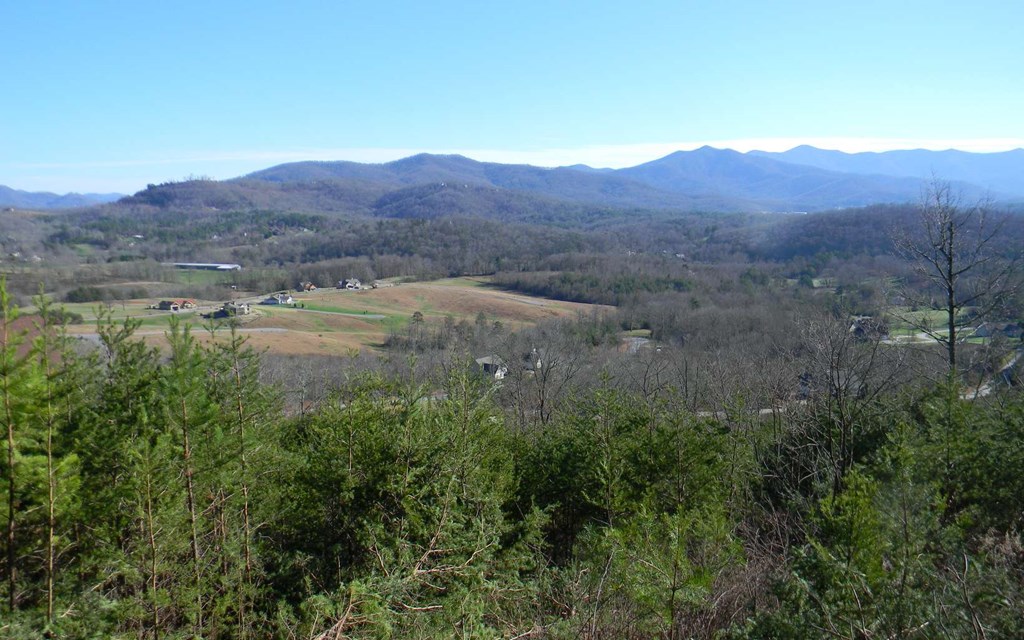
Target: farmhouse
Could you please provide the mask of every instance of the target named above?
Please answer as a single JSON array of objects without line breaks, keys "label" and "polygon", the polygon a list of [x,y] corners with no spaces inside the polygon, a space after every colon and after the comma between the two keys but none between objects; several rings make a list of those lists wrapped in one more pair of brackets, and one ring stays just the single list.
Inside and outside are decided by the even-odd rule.
[{"label": "farmhouse", "polygon": [[196,305],[195,301],[191,299],[178,299],[176,300],[163,300],[158,303],[157,308],[161,310],[176,312],[185,309],[195,309]]},{"label": "farmhouse", "polygon": [[503,359],[496,355],[490,355],[475,359],[475,361],[481,368],[484,374],[491,376],[497,380],[504,379],[508,372],[508,368]]},{"label": "farmhouse", "polygon": [[[505,360],[499,356],[494,354],[478,358],[474,361],[481,368],[482,372],[499,380],[505,378],[509,372],[509,367]],[[531,352],[520,354],[517,371],[521,371],[528,376],[534,375],[544,367],[542,354],[535,348]]]},{"label": "farmhouse", "polygon": [[287,305],[294,304],[294,299],[290,294],[284,293],[279,293],[270,296],[259,303],[265,305]]},{"label": "farmhouse", "polygon": [[857,340],[883,340],[889,337],[889,333],[888,328],[884,320],[867,316],[855,316],[852,320],[849,330]]},{"label": "farmhouse", "polygon": [[251,308],[248,303],[240,302],[225,302],[220,311],[226,316],[249,315],[251,312]]},{"label": "farmhouse", "polygon": [[303,292],[314,291],[318,288],[313,282],[307,281],[299,282],[298,291]]},{"label": "farmhouse", "polygon": [[339,289],[358,290],[362,288],[361,282],[358,279],[352,278],[350,279],[344,279],[339,281],[336,288]]}]

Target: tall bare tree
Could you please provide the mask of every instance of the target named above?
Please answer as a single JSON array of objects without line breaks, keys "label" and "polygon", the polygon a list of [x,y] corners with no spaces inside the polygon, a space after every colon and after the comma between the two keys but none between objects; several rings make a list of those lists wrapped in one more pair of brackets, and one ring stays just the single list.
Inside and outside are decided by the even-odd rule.
[{"label": "tall bare tree", "polygon": [[901,230],[894,234],[894,244],[901,255],[915,263],[915,271],[928,283],[924,290],[905,286],[903,292],[904,298],[914,306],[944,311],[946,325],[941,329],[932,325],[926,318],[910,314],[903,315],[906,321],[945,348],[950,375],[955,375],[958,363],[958,347],[972,332],[966,330],[968,323],[994,317],[1020,287],[1020,248],[999,248],[1000,234],[1006,217],[991,214],[987,201],[965,206],[960,196],[949,183],[934,179],[927,186],[918,210],[919,222],[916,228]]}]

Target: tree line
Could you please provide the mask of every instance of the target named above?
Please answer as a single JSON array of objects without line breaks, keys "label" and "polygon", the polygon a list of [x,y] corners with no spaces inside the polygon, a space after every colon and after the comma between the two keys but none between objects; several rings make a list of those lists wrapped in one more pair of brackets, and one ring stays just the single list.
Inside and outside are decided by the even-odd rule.
[{"label": "tree line", "polygon": [[[565,327],[563,349],[545,342],[539,364],[513,370],[500,382],[477,371],[470,354],[452,351],[437,382],[373,370],[338,381],[331,396],[308,410],[289,412],[278,388],[260,383],[261,359],[234,330],[206,333],[172,323],[162,352],[134,335],[135,324],[100,320],[98,346],[86,348],[65,335],[46,298],[38,298],[39,315],[21,317],[5,292],[0,295],[0,394],[5,442],[0,493],[5,508],[1,633],[8,637],[360,637],[713,638],[1019,637],[1024,631],[1024,546],[1022,542],[1024,398],[1013,388],[969,401],[951,378],[933,384],[899,378],[906,367],[899,350],[853,338],[841,318],[807,323],[789,354],[807,372],[800,393],[766,405],[736,393],[709,411],[696,408],[683,385],[686,362],[652,350],[632,357],[631,364],[591,362],[582,321]],[[504,334],[507,362],[545,336]],[[498,330],[483,318],[472,326],[445,328],[469,341]],[[570,375],[587,367],[594,379],[575,386]]]}]

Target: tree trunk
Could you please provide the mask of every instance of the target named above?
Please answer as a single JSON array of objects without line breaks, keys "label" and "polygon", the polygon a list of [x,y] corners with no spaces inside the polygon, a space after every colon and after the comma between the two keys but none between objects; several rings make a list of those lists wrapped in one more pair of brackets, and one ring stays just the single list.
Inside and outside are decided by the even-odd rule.
[{"label": "tree trunk", "polygon": [[7,466],[8,514],[6,535],[8,580],[8,610],[13,613],[16,607],[16,562],[15,544],[16,540],[15,525],[15,494],[16,486],[15,463],[15,443],[14,420],[10,384],[10,377],[13,373],[13,364],[11,360],[15,354],[9,343],[9,323],[12,319],[12,312],[3,283],[0,287],[0,310],[3,314],[2,327],[2,344],[0,348],[3,358],[1,375],[3,379],[3,398],[7,431]]},{"label": "tree trunk", "polygon": [[956,266],[954,262],[956,225],[951,215],[947,224],[948,234],[948,251],[946,257],[947,304],[948,340],[947,346],[948,350],[948,361],[951,380],[955,379],[957,362],[956,355],[956,341],[957,337],[956,314],[958,307],[956,296],[957,292],[956,287],[957,275],[955,270]]},{"label": "tree trunk", "polygon": [[190,523],[190,547],[193,563],[193,570],[196,593],[196,637],[202,637],[203,623],[203,614],[201,580],[201,564],[198,540],[197,520],[193,478],[193,470],[191,460],[192,453],[189,438],[188,411],[184,395],[180,398],[181,422],[183,441],[183,461],[186,490],[186,500]]},{"label": "tree trunk", "polygon": [[152,610],[151,622],[153,630],[154,639],[159,638],[160,625],[159,608],[159,603],[157,591],[158,587],[158,570],[157,547],[155,537],[155,525],[152,489],[152,469],[146,471],[145,488],[146,486],[145,506],[148,534],[147,539],[150,555],[150,576],[148,585]]}]

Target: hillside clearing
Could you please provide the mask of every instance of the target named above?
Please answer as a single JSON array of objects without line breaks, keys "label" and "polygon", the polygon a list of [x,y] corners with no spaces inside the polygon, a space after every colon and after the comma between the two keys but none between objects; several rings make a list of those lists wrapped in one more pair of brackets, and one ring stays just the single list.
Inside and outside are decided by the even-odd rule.
[{"label": "hillside clearing", "polygon": [[[422,314],[425,322],[440,322],[450,317],[455,321],[475,322],[481,315],[487,323],[499,322],[512,330],[542,321],[610,311],[611,307],[539,298],[492,288],[488,279],[477,277],[400,284],[356,291],[328,289],[292,294],[295,304],[278,306],[252,304],[252,315],[238,317],[243,331],[254,348],[280,354],[346,355],[364,348],[379,349],[390,332],[402,329],[417,311]],[[163,332],[173,316],[193,326],[197,335],[206,340],[209,334],[203,329],[209,322],[200,315],[216,310],[221,302],[200,300],[196,311],[174,313],[150,309],[157,299],[125,301],[109,308],[115,320],[133,318],[141,321],[140,333],[149,344],[164,344]],[[72,334],[95,337],[95,323],[100,307],[82,304],[66,306],[85,318],[85,323],[69,328]],[[256,303],[262,296],[246,300]]]}]

